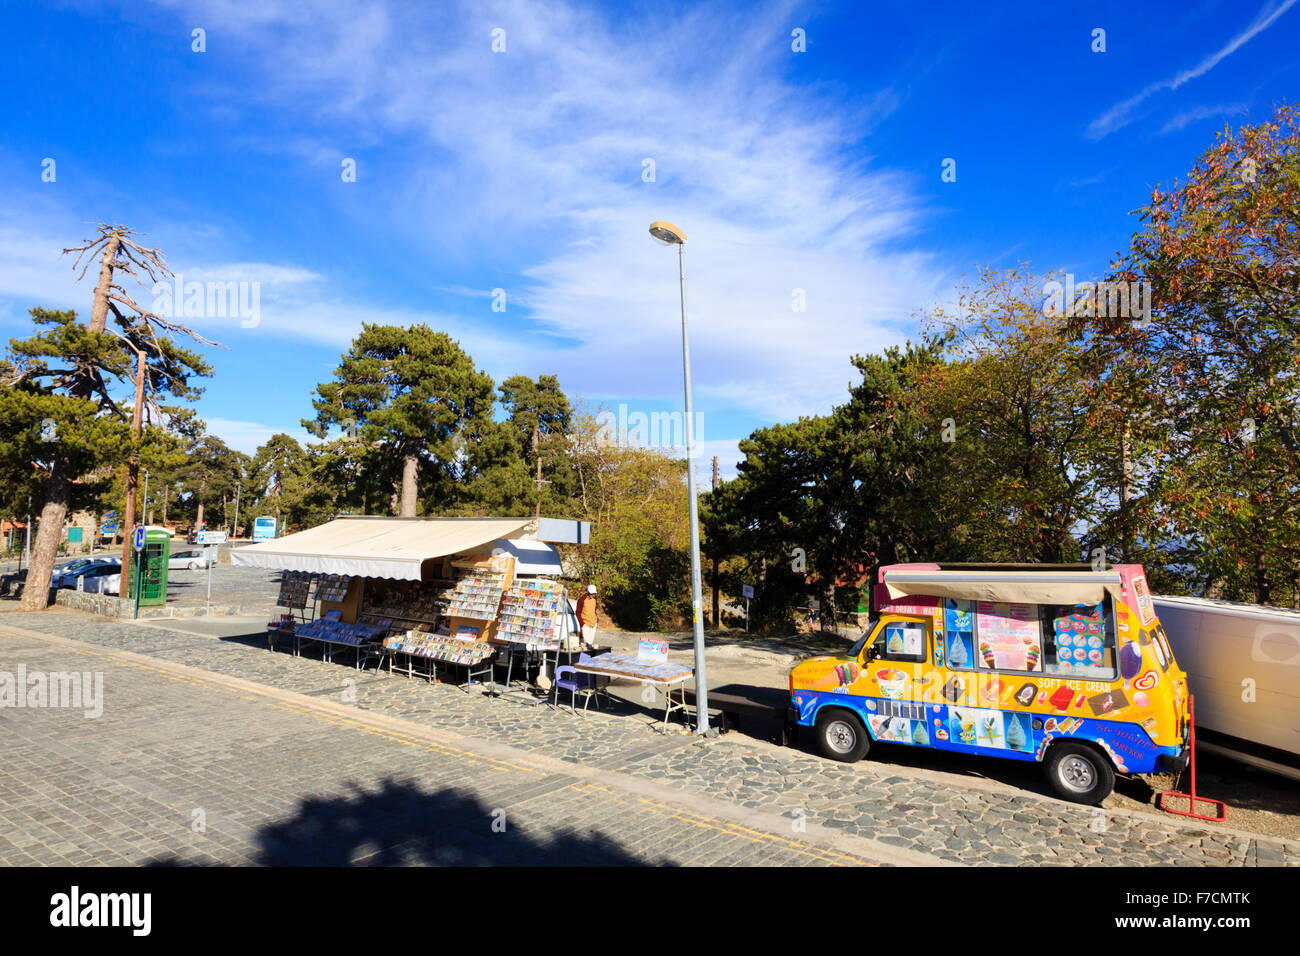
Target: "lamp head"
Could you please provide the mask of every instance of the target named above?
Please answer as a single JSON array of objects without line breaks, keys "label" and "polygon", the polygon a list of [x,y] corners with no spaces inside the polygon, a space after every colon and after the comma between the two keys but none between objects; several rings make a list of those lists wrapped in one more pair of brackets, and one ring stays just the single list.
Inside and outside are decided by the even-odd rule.
[{"label": "lamp head", "polygon": [[686,236],[680,229],[671,223],[664,221],[656,221],[650,225],[649,232],[655,239],[668,244],[684,244]]}]

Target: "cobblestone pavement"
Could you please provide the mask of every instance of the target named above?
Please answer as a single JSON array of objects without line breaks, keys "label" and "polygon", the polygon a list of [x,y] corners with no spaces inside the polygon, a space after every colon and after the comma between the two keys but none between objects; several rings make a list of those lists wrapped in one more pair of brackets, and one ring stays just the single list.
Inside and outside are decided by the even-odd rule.
[{"label": "cobblestone pavement", "polygon": [[105,692],[102,716],[88,718],[79,707],[0,710],[7,755],[0,774],[0,865],[268,864],[555,864],[860,865],[914,861],[889,849],[812,828],[796,836],[779,817],[738,820],[730,807],[644,783],[615,771],[573,766],[513,748],[428,732],[408,722],[363,715],[353,708],[123,652],[11,632],[3,637],[0,671],[100,671]]},{"label": "cobblestone pavement", "polygon": [[[485,697],[478,688],[467,689],[266,651],[263,633],[238,634],[258,625],[229,621],[136,624],[112,622],[67,610],[31,614],[0,614],[0,669],[13,669],[22,658],[5,628],[24,628],[72,638],[85,647],[126,650],[163,665],[180,664],[202,673],[306,695],[327,706],[368,719],[406,721],[410,725],[553,762],[561,776],[617,772],[618,786],[596,779],[564,788],[562,800],[594,800],[606,808],[633,783],[658,788],[649,800],[671,806],[677,800],[703,800],[701,815],[763,822],[767,833],[784,833],[801,845],[834,833],[852,841],[862,855],[889,861],[1027,865],[1300,865],[1300,844],[1140,811],[1083,807],[983,780],[881,760],[844,766],[794,748],[778,748],[735,733],[710,742],[656,732],[655,714],[639,710],[613,716],[593,712],[585,717]],[[277,735],[285,777],[276,786],[282,800],[312,792],[313,773],[327,781],[354,758],[327,743],[283,744],[292,737],[293,719]],[[407,763],[369,742],[358,747],[372,776],[384,771],[418,780],[427,755]],[[225,766],[230,774],[255,779],[261,768],[233,752]],[[623,843],[636,860],[646,860],[646,844]],[[913,853],[908,859],[887,860],[885,847]],[[445,767],[429,767],[429,787],[436,786]],[[50,670],[67,650],[46,653]],[[558,805],[558,798],[538,801],[537,807]],[[107,716],[88,724],[107,729]],[[188,721],[182,700],[173,709]],[[13,715],[0,710],[0,721],[13,722]]]}]

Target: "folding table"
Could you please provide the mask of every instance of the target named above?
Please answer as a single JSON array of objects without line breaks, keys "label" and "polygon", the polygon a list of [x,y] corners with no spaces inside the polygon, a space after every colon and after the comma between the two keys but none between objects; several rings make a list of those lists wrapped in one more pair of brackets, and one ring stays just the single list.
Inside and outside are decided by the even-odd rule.
[{"label": "folding table", "polygon": [[[629,680],[654,687],[657,693],[663,694],[665,701],[664,725],[666,729],[671,714],[679,711],[683,712],[685,721],[690,724],[690,710],[685,698],[685,682],[694,675],[693,667],[667,662],[649,663],[634,654],[611,652],[573,665],[577,672]],[[674,687],[679,691],[679,700],[673,700]]]}]

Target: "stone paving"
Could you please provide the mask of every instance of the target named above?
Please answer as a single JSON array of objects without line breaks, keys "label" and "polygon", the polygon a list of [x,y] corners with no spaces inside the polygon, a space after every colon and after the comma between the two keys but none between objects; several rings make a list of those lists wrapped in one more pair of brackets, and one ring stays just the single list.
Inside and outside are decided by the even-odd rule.
[{"label": "stone paving", "polygon": [[867,844],[847,849],[830,834],[801,839],[717,815],[706,802],[643,786],[630,788],[618,773],[564,773],[561,765],[513,748],[458,746],[353,718],[342,705],[304,702],[290,694],[196,675],[194,670],[87,645],[53,646],[48,638],[5,633],[0,668],[100,671],[106,684],[103,715],[89,720],[79,709],[0,710],[7,757],[0,769],[0,865],[360,864],[772,865],[866,865],[881,861]]},{"label": "stone paving", "polygon": [[[781,820],[793,836],[807,829],[839,833],[852,839],[919,852],[933,862],[1022,865],[1300,865],[1300,845],[1142,811],[1084,807],[960,775],[872,760],[846,766],[794,748],[777,748],[734,733],[709,742],[655,731],[656,715],[641,710],[614,717],[594,712],[585,717],[485,697],[479,688],[464,688],[267,651],[262,633],[224,638],[154,623],[146,625],[106,621],[72,611],[59,610],[33,614],[0,614],[0,636],[6,626],[28,628],[145,656],[349,706],[358,711],[494,743],[574,767],[614,769],[672,793],[708,801],[768,820]],[[226,622],[226,635],[239,629]]]}]

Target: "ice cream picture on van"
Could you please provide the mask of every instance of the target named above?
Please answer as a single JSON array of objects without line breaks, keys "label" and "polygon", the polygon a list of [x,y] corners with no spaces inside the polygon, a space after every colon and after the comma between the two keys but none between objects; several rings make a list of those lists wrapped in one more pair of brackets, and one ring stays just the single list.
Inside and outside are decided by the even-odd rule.
[{"label": "ice cream picture on van", "polygon": [[876,613],[858,642],[844,654],[807,660],[790,671],[790,691],[798,725],[811,727],[823,755],[843,762],[861,759],[876,741],[1041,763],[1053,789],[1066,800],[1096,804],[1113,790],[1115,773],[1154,773],[1178,770],[1186,764],[1187,679],[1168,649],[1147,591],[1141,566],[1122,565],[1098,572],[1090,567],[910,564],[881,567],[873,592]]}]

